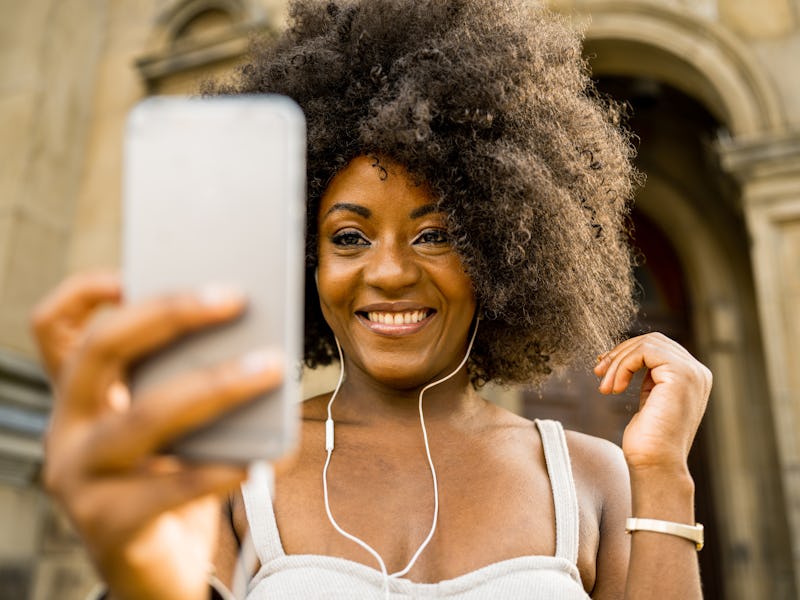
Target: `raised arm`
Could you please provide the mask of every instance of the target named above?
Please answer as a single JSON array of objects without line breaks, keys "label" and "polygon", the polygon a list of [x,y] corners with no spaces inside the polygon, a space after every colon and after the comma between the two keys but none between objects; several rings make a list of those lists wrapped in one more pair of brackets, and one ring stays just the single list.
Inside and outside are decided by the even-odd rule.
[{"label": "raised arm", "polygon": [[[706,407],[711,387],[711,372],[678,344],[661,334],[653,333],[627,340],[601,357],[594,372],[601,378],[600,391],[606,394],[623,392],[637,371],[645,369],[638,411],[625,429],[622,447],[630,478],[629,516],[694,526],[694,483],[687,467],[688,454]],[[696,547],[694,542],[674,534],[637,530],[631,533],[630,557],[624,597],[628,599],[690,600],[702,597]],[[615,557],[624,561],[627,553],[619,539],[624,526],[625,498],[614,496],[604,512],[604,520],[613,526],[613,531],[601,532],[601,554],[598,558],[598,581],[602,580],[601,568],[612,570]],[[602,555],[602,539],[607,536],[610,541],[606,546],[612,550]],[[600,592],[597,597],[614,597]]]},{"label": "raised arm", "polygon": [[[44,363],[52,381],[55,403],[46,443],[44,482],[49,493],[63,505],[115,599],[207,600],[207,578],[216,560],[227,573],[231,558],[218,552],[220,543],[230,548],[230,539],[220,539],[221,494],[234,488],[245,476],[244,467],[190,464],[157,453],[160,448],[185,432],[279,383],[282,369],[278,359],[263,351],[205,371],[188,373],[131,401],[125,380],[130,364],[184,334],[235,318],[245,305],[242,296],[216,288],[197,293],[180,294],[130,306],[121,305],[121,288],[116,274],[90,273],[68,279],[36,308],[32,323]],[[113,308],[98,315],[102,306]]]}]

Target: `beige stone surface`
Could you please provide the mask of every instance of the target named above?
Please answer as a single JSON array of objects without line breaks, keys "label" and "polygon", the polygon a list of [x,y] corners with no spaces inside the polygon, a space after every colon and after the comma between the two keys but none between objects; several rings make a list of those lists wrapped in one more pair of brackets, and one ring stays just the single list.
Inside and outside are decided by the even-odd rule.
[{"label": "beige stone surface", "polygon": [[73,231],[80,231],[80,236],[74,236],[68,251],[67,268],[70,272],[98,266],[116,266],[119,262],[120,201],[122,149],[125,118],[130,108],[146,94],[134,66],[135,60],[146,41],[155,13],[156,3],[152,1],[110,2],[106,34],[107,42],[103,56],[98,65],[97,77],[91,100],[91,119],[88,124],[88,141],[84,168],[81,174],[79,195],[72,224]]},{"label": "beige stone surface", "polygon": [[85,159],[85,132],[94,73],[93,67],[101,48],[104,1],[67,0],[60,2],[1,3],[0,10],[3,43],[0,65],[5,75],[0,90],[0,119],[4,133],[0,153],[0,213],[13,228],[0,242],[4,259],[0,264],[0,345],[31,354],[31,345],[27,332],[26,315],[33,303],[62,276],[66,244],[65,233],[71,219],[80,171]]},{"label": "beige stone surface", "polygon": [[792,5],[792,0],[719,0],[719,13],[721,22],[735,32],[746,37],[756,38],[777,37],[785,35],[795,29],[797,24],[797,7]]},{"label": "beige stone surface", "polygon": [[20,175],[29,156],[28,147],[28,134],[31,128],[39,78],[35,67],[39,42],[30,32],[43,30],[46,21],[50,2],[41,2],[20,3],[6,0],[0,3],[0,70],[3,74],[3,80],[0,86],[0,129],[3,133],[0,143],[0,215],[16,201],[22,181]]},{"label": "beige stone surface", "polygon": [[12,219],[6,220],[10,227],[9,235],[5,239],[7,251],[3,265],[3,284],[0,288],[0,342],[5,347],[30,356],[34,354],[32,341],[30,336],[28,315],[33,303],[42,295],[42,289],[51,287],[62,277],[64,270],[64,250],[68,240],[66,228],[60,227],[55,228],[50,224],[20,210]]},{"label": "beige stone surface", "polygon": [[234,59],[215,64],[213,68],[209,69],[193,69],[177,73],[159,82],[154,92],[161,95],[194,95],[198,94],[201,83],[207,80],[220,81],[224,81],[230,78],[230,74],[241,61],[240,59]]},{"label": "beige stone surface", "polygon": [[3,85],[0,89],[4,94],[7,90],[30,89],[36,86],[37,76],[31,60],[41,41],[31,34],[45,30],[54,0],[40,0],[28,2],[18,2],[14,0],[1,0],[0,5],[0,64],[3,74]]},{"label": "beige stone surface", "polygon": [[[792,405],[791,410],[792,421],[786,426],[796,434],[790,437],[787,430],[787,455],[793,459],[792,470],[800,468],[800,198],[798,198],[797,209],[794,215],[781,222],[778,238],[775,242],[777,247],[775,255],[778,260],[778,273],[781,284],[780,293],[782,297],[780,318],[784,330],[785,358],[787,365],[785,387],[786,401]],[[798,534],[800,534],[800,505],[798,508]],[[796,498],[800,504],[800,494]]]},{"label": "beige stone surface", "polygon": [[[21,191],[24,187],[24,180],[20,175],[26,171],[26,167],[30,159],[28,150],[27,137],[34,115],[34,103],[35,95],[32,91],[23,89],[0,91],[0,129],[3,133],[3,141],[0,141],[0,215],[8,216],[13,211],[13,207],[17,204]],[[0,246],[4,243],[0,237]]]},{"label": "beige stone surface", "polygon": [[779,38],[758,40],[753,42],[751,47],[753,54],[757,56],[780,98],[781,105],[785,115],[786,127],[795,130],[800,130],[800,77],[796,75],[800,70],[800,31],[795,30],[792,35],[784,36]]},{"label": "beige stone surface", "polygon": [[41,511],[44,507],[44,499],[40,491],[30,488],[16,488],[0,487],[0,529],[3,533],[0,537],[0,562],[24,561],[34,563],[39,549],[38,541],[41,527]]},{"label": "beige stone surface", "polygon": [[[0,210],[0,265],[5,265],[10,254],[10,245],[8,241],[13,236],[13,227],[14,221],[13,214],[9,212],[4,212]],[[7,288],[10,287],[2,275],[2,271],[0,271],[0,300],[3,296]]]},{"label": "beige stone surface", "polygon": [[68,204],[59,197],[63,193],[74,194],[77,175],[83,162],[83,140],[88,109],[86,101],[92,89],[93,70],[85,67],[94,64],[102,43],[101,20],[102,16],[101,3],[78,0],[53,2],[43,25],[49,35],[32,37],[38,45],[30,50],[36,61],[27,67],[38,75],[31,100],[35,112],[24,140],[26,144],[25,168],[21,174],[25,183],[25,190],[18,198],[19,202],[36,205],[56,218],[65,219],[69,214]]}]

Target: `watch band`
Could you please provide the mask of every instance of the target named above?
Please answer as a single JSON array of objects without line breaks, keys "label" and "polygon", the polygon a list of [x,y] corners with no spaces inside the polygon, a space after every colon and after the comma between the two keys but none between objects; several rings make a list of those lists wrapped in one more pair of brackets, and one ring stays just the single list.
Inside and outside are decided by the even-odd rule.
[{"label": "watch band", "polygon": [[635,531],[647,531],[668,534],[684,538],[695,543],[697,551],[703,550],[704,542],[704,528],[702,524],[689,525],[668,521],[644,518],[629,517],[626,520],[625,532],[629,534]]}]

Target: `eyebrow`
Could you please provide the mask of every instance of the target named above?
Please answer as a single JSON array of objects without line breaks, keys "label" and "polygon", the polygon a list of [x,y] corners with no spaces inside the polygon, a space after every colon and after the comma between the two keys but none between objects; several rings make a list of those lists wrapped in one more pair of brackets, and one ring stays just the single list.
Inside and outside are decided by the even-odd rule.
[{"label": "eyebrow", "polygon": [[429,214],[438,212],[442,212],[436,204],[433,203],[424,205],[413,210],[409,215],[411,219],[415,219],[420,218]]},{"label": "eyebrow", "polygon": [[373,213],[369,209],[361,205],[349,203],[336,203],[327,211],[323,218],[324,218],[333,213],[339,211],[347,211],[352,212],[364,218],[369,219]]},{"label": "eyebrow", "polygon": [[[366,207],[358,204],[348,203],[336,203],[325,213],[324,218],[335,212],[342,211],[347,211],[352,212],[364,218],[369,219],[372,215],[372,211]],[[414,209],[408,216],[412,219],[417,219],[432,213],[441,212],[436,204],[430,203]]]}]

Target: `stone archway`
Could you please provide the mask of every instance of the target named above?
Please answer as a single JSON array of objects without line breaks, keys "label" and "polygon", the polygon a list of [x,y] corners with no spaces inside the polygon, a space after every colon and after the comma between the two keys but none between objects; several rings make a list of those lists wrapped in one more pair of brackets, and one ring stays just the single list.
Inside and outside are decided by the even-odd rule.
[{"label": "stone archway", "polygon": [[[746,197],[740,202],[739,190],[721,170],[720,161],[745,140],[759,139],[784,127],[785,119],[775,91],[744,44],[715,23],[657,4],[598,0],[587,4],[592,16],[586,27],[586,49],[596,78],[621,77],[670,87],[699,103],[714,119],[717,129],[705,132],[708,163],[702,166],[708,176],[718,178],[715,198],[689,193],[679,175],[648,171],[648,184],[639,197],[637,207],[671,239],[686,277],[697,353],[715,371],[715,389],[704,434],[709,456],[709,469],[718,514],[725,598],[794,597],[798,567],[788,558],[800,532],[790,509],[793,497],[787,475],[779,466],[787,463],[782,444],[777,402],[768,389],[769,343],[763,347],[756,298],[763,301],[763,293],[753,283],[747,226],[751,220]],[[714,214],[724,216],[723,223],[714,222]]]},{"label": "stone archway", "polygon": [[668,84],[697,99],[735,136],[747,137],[780,128],[785,119],[777,94],[764,72],[745,45],[725,29],[717,24],[665,6],[652,3],[633,3],[616,0],[600,1],[590,3],[591,18],[586,29],[586,53],[596,56],[591,62],[595,75],[610,74],[635,77],[650,77]]}]

